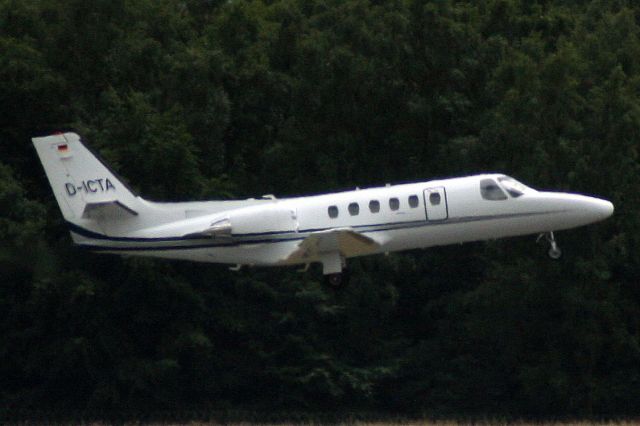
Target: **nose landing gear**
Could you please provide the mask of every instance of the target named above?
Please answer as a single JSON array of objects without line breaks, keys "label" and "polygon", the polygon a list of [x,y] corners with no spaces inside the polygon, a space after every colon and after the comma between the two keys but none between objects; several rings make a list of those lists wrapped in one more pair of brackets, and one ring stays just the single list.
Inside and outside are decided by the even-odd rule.
[{"label": "nose landing gear", "polygon": [[551,259],[556,260],[560,259],[562,257],[562,253],[561,249],[557,245],[553,231],[548,232],[540,234],[535,242],[539,242],[544,237],[550,245],[550,247],[548,251],[548,255]]}]

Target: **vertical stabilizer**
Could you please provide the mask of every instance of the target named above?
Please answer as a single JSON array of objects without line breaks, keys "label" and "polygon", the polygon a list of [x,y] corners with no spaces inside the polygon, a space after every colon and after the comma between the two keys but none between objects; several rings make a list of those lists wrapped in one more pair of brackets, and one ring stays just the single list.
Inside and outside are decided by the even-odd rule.
[{"label": "vertical stabilizer", "polygon": [[33,142],[65,220],[70,223],[100,232],[99,220],[125,220],[130,216],[136,216],[143,203],[117,176],[83,145],[78,135],[74,133],[61,133],[44,137],[32,138]]}]

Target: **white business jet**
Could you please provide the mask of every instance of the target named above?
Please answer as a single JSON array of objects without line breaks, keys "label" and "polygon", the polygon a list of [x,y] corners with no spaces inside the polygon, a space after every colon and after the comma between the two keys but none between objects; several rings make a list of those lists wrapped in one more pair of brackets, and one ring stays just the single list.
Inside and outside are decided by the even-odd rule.
[{"label": "white business jet", "polygon": [[136,195],[84,146],[76,133],[63,133],[32,139],[74,242],[83,247],[102,252],[243,265],[284,265],[321,263],[330,284],[340,286],[346,258],[410,249],[530,234],[543,235],[550,244],[549,255],[558,259],[561,254],[552,231],[568,229],[600,221],[613,214],[613,204],[601,199],[575,194],[536,191],[503,174],[487,174],[302,197],[277,199],[272,196],[245,200],[166,203],[149,202]]}]

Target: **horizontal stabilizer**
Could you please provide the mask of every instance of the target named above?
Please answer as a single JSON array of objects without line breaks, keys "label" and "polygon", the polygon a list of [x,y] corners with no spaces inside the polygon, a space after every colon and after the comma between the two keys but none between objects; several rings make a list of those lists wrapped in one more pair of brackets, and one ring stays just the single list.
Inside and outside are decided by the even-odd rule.
[{"label": "horizontal stabilizer", "polygon": [[110,201],[91,202],[86,204],[83,212],[82,217],[86,219],[119,219],[139,215],[136,211],[130,208],[117,200],[108,200]]}]

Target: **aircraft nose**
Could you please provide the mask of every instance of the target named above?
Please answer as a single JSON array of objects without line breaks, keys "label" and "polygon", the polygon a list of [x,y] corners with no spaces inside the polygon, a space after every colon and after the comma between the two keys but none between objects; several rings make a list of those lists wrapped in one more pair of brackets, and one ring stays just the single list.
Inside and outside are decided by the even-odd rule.
[{"label": "aircraft nose", "polygon": [[609,201],[593,197],[585,197],[585,204],[584,209],[587,210],[589,215],[593,217],[595,221],[603,220],[609,217],[613,214],[614,210],[614,205]]},{"label": "aircraft nose", "polygon": [[540,199],[546,201],[546,206],[553,206],[557,214],[558,223],[554,225],[556,229],[566,229],[589,224],[601,221],[611,216],[614,211],[614,207],[612,203],[606,200],[594,197],[577,194],[567,193],[542,193]]}]

